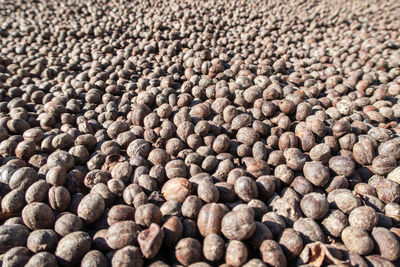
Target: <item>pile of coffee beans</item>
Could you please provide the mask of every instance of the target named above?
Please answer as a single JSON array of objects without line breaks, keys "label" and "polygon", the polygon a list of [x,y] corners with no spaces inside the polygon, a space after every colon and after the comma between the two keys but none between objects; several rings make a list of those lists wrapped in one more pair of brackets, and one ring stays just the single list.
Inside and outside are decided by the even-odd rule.
[{"label": "pile of coffee beans", "polygon": [[1,0],[0,9],[0,265],[38,267],[57,266],[190,266],[195,267],[328,266],[400,266],[400,1],[296,0],[292,1],[226,0],[134,0],[74,0],[46,1]]}]

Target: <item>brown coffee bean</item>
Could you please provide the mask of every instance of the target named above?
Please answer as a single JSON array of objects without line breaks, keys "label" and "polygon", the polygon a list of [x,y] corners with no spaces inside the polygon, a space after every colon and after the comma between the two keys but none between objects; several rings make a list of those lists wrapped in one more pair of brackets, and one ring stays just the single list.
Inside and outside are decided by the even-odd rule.
[{"label": "brown coffee bean", "polygon": [[56,210],[57,211],[63,211],[67,209],[69,207],[71,198],[69,192],[65,187],[61,186],[54,186],[49,189],[48,196],[48,201],[52,209]]},{"label": "brown coffee bean", "polygon": [[241,266],[246,262],[247,262],[248,255],[248,251],[244,243],[240,241],[236,240],[231,240],[227,245],[225,257],[225,261],[228,265],[233,266]]},{"label": "brown coffee bean", "polygon": [[221,230],[224,236],[231,240],[233,239],[238,240],[244,240],[252,236],[256,228],[254,220],[254,215],[250,214],[248,210],[241,210],[239,211],[232,211],[226,214],[223,218],[221,224]]},{"label": "brown coffee bean", "polygon": [[184,266],[188,266],[192,264],[201,260],[202,256],[202,248],[201,244],[198,240],[191,238],[184,238],[179,241],[175,248],[175,256],[178,261]]},{"label": "brown coffee bean", "polygon": [[381,227],[375,227],[372,231],[372,236],[378,247],[379,253],[382,257],[391,261],[396,261],[400,256],[400,245],[398,240],[393,233],[391,233],[388,229]]},{"label": "brown coffee bean", "polygon": [[218,202],[219,196],[219,192],[215,185],[212,183],[207,181],[203,181],[198,184],[197,191],[198,197],[202,200],[207,203],[216,202]]},{"label": "brown coffee bean", "polygon": [[297,148],[299,139],[294,133],[290,132],[284,132],[279,138],[278,145],[280,150],[283,151],[284,151],[289,148]]},{"label": "brown coffee bean", "polygon": [[287,166],[296,171],[302,170],[306,162],[306,158],[304,154],[297,148],[290,148],[284,151],[284,158],[285,156]]},{"label": "brown coffee bean", "polygon": [[367,231],[355,227],[349,226],[348,227],[344,229],[341,235],[342,240],[344,243],[346,247],[350,252],[360,255],[366,255],[373,251],[374,245],[373,240],[371,239]]},{"label": "brown coffee bean", "polygon": [[183,227],[182,222],[178,217],[174,216],[173,216],[169,218],[168,218],[162,226],[162,228],[164,235],[163,243],[168,247],[174,247],[177,242],[182,238],[183,231]]},{"label": "brown coffee bean", "polygon": [[276,267],[282,267],[287,266],[287,260],[281,247],[276,241],[272,240],[265,240],[261,245],[259,249],[262,256],[263,261],[269,265]]},{"label": "brown coffee bean", "polygon": [[116,223],[115,223],[109,227],[106,237],[107,244],[113,249],[119,249],[131,245],[135,245],[137,242],[137,237],[140,230],[140,226],[136,223],[132,221],[121,221]]},{"label": "brown coffee bean", "polygon": [[325,242],[326,238],[325,235],[319,225],[313,220],[309,218],[300,218],[300,219],[294,222],[293,227],[294,230],[300,233],[304,243],[316,242],[317,241],[321,242]]},{"label": "brown coffee bean", "polygon": [[277,179],[272,176],[261,176],[257,178],[256,182],[258,194],[258,197],[263,200],[266,200],[272,195],[275,190],[275,183],[274,179]]},{"label": "brown coffee bean", "polygon": [[111,249],[107,243],[106,239],[107,235],[108,229],[103,229],[96,232],[93,237],[93,243],[94,247],[105,253],[106,252],[107,252]]},{"label": "brown coffee bean", "polygon": [[31,232],[27,240],[27,246],[32,252],[36,253],[44,251],[50,252],[54,252],[57,246],[58,240],[58,238],[57,233],[50,229],[41,229],[39,230],[35,230]]},{"label": "brown coffee bean", "polygon": [[225,249],[225,243],[223,239],[223,238],[216,234],[209,234],[204,238],[203,245],[203,254],[205,258],[206,259],[213,262],[219,261],[223,257]]},{"label": "brown coffee bean", "polygon": [[132,220],[134,219],[135,209],[132,207],[125,205],[114,205],[109,211],[107,215],[107,222],[110,226],[117,222],[127,220]]},{"label": "brown coffee bean", "polygon": [[354,192],[355,190],[356,194],[363,195],[368,195],[377,196],[376,189],[370,185],[369,185],[365,183],[359,183],[354,187]]},{"label": "brown coffee bean", "polygon": [[376,157],[375,157],[372,162],[372,170],[373,170],[375,174],[382,175],[386,175],[396,168],[397,166],[396,158],[392,155],[380,155]]},{"label": "brown coffee bean", "polygon": [[245,264],[242,266],[246,267],[266,267],[267,265],[259,259],[254,258],[250,260]]},{"label": "brown coffee bean", "polygon": [[65,212],[67,213],[62,213],[57,219],[54,226],[54,230],[61,236],[65,236],[70,233],[77,231],[81,231],[83,227],[83,223],[81,219],[76,215],[71,213]]},{"label": "brown coffee bean", "polygon": [[173,178],[165,183],[163,186],[161,191],[163,195],[166,200],[175,200],[181,203],[183,203],[187,196],[190,195],[192,187],[192,183],[186,179],[182,178]]},{"label": "brown coffee bean", "polygon": [[57,261],[55,256],[52,254],[48,252],[41,252],[32,256],[29,260],[25,265],[25,266],[30,267],[42,267],[55,266],[57,265]]},{"label": "brown coffee bean", "polygon": [[152,223],[149,228],[139,233],[138,238],[138,242],[142,253],[144,257],[150,259],[155,257],[159,251],[162,244],[163,236],[163,232],[160,227],[156,224]]},{"label": "brown coffee bean", "polygon": [[372,162],[375,156],[374,148],[370,141],[365,140],[364,140],[357,142],[353,147],[353,156],[356,162],[361,165],[368,165],[372,164]]},{"label": "brown coffee bean", "polygon": [[370,256],[366,256],[365,259],[368,264],[368,266],[383,266],[394,267],[395,265],[393,264],[388,260],[378,255],[368,255]]},{"label": "brown coffee bean", "polygon": [[304,177],[314,185],[317,186],[322,186],[327,184],[329,180],[329,176],[330,177],[328,168],[321,163],[319,162],[306,162],[303,169]]},{"label": "brown coffee bean", "polygon": [[305,195],[312,192],[313,191],[313,187],[312,185],[305,177],[301,176],[296,176],[290,186],[299,194],[301,195]]},{"label": "brown coffee bean", "polygon": [[349,158],[341,156],[334,156],[336,157],[332,157],[329,161],[329,168],[334,171],[337,175],[342,175],[348,177],[352,175],[355,169],[355,165],[353,161]]},{"label": "brown coffee bean", "polygon": [[111,260],[112,266],[123,266],[142,267],[143,265],[143,259],[141,254],[139,248],[138,248],[134,246],[127,246],[125,247],[120,249],[116,251]]},{"label": "brown coffee bean", "polygon": [[279,239],[279,244],[283,250],[288,259],[294,259],[298,256],[299,256],[303,249],[303,242],[300,233],[296,232],[295,230],[291,228],[286,228]]},{"label": "brown coffee bean", "polygon": [[108,260],[107,259],[103,253],[97,250],[92,250],[85,254],[86,255],[82,258],[81,265],[84,266],[108,266],[109,264]]},{"label": "brown coffee bean", "polygon": [[200,210],[197,220],[197,224],[200,234],[204,237],[210,234],[217,234],[220,232],[221,228],[221,223],[225,213],[222,207],[218,204],[214,203],[210,203],[203,206]]},{"label": "brown coffee bean", "polygon": [[264,224],[256,221],[255,224],[256,224],[256,228],[253,234],[246,242],[247,243],[251,246],[255,248],[258,248],[264,240],[269,239],[273,239],[273,235],[269,228]]},{"label": "brown coffee bean", "polygon": [[395,203],[399,202],[400,198],[400,187],[397,183],[387,179],[382,180],[376,187],[377,194],[379,199],[386,203],[390,203],[391,202]]},{"label": "brown coffee bean", "polygon": [[258,194],[258,191],[256,183],[252,178],[245,176],[243,176],[238,178],[235,182],[234,187],[236,195],[244,201],[248,202],[254,198],[257,198]]},{"label": "brown coffee bean", "polygon": [[182,204],[181,211],[182,209],[182,215],[189,218],[194,219],[196,219],[203,205],[201,200],[196,196],[188,196]]},{"label": "brown coffee bean", "polygon": [[338,210],[334,210],[330,212],[326,218],[322,221],[321,226],[325,233],[326,233],[331,236],[336,237],[340,237],[342,232],[349,224],[347,217],[342,211]]},{"label": "brown coffee bean", "polygon": [[54,214],[51,208],[47,205],[43,203],[39,203],[35,202],[27,205],[22,211],[22,217],[25,225],[31,229],[33,230],[42,229],[47,229],[52,228],[54,224],[55,218]]},{"label": "brown coffee bean", "polygon": [[376,212],[373,208],[366,206],[362,206],[357,208],[356,208],[351,211],[349,217],[349,222],[351,226],[359,228],[368,231],[370,231],[377,225],[378,221],[378,216]]},{"label": "brown coffee bean", "polygon": [[332,130],[333,132],[335,137],[338,138],[342,136],[351,131],[351,124],[348,122],[344,120],[336,122],[334,126],[333,125]]},{"label": "brown coffee bean", "polygon": [[288,184],[292,183],[292,182],[294,178],[294,174],[293,170],[288,167],[287,165],[283,164],[276,166],[274,172],[274,176],[280,179],[283,183]]},{"label": "brown coffee bean", "polygon": [[0,252],[3,253],[7,252],[10,248],[21,246],[25,246],[27,239],[29,235],[29,231],[28,228],[22,225],[17,224],[7,225],[4,224],[0,226]]},{"label": "brown coffee bean", "polygon": [[356,208],[360,206],[361,206],[361,202],[359,198],[353,195],[352,193],[348,192],[340,192],[334,197],[334,201],[336,205],[339,209],[345,213],[349,213]]},{"label": "brown coffee bean", "polygon": [[29,260],[30,256],[30,252],[27,248],[23,247],[14,247],[6,252],[2,258],[2,263],[6,266],[24,266]]},{"label": "brown coffee bean", "polygon": [[67,235],[60,240],[58,244],[56,249],[55,254],[59,263],[64,266],[73,266],[81,261],[83,257],[90,249],[91,240],[89,235],[85,232],[77,231],[79,232],[74,232]]},{"label": "brown coffee bean", "polygon": [[310,193],[306,195],[305,195],[300,202],[300,206],[302,211],[306,217],[316,220],[321,219],[328,213],[329,209],[329,204],[326,198],[323,194],[317,193]]},{"label": "brown coffee bean", "polygon": [[278,198],[273,204],[273,211],[284,218],[285,222],[287,225],[291,225],[301,217],[302,217],[302,213],[300,205],[300,200],[295,197],[290,197],[286,198],[282,197],[283,198]]},{"label": "brown coffee bean", "polygon": [[104,199],[97,193],[92,193],[87,195],[80,201],[80,202],[78,206],[77,213],[78,216],[85,222],[89,223],[93,223],[98,220],[103,213],[104,211],[105,206]]},{"label": "brown coffee bean", "polygon": [[15,189],[19,189],[26,190],[34,183],[38,180],[38,175],[36,171],[32,168],[28,167],[24,167],[15,171],[8,182],[9,186],[12,190]]},{"label": "brown coffee bean", "polygon": [[135,222],[142,226],[147,227],[148,227],[153,223],[155,223],[159,225],[162,223],[162,214],[159,208],[155,205],[151,203],[150,203],[139,206],[136,210],[135,215]]},{"label": "brown coffee bean", "polygon": [[26,191],[25,195],[25,199],[27,203],[38,202],[43,202],[45,201],[48,194],[49,189],[49,185],[46,181],[42,180],[39,180],[31,185]]},{"label": "brown coffee bean", "polygon": [[331,151],[330,147],[326,144],[325,143],[321,143],[314,146],[310,151],[310,158],[314,161],[321,162],[324,164],[326,164],[328,162],[331,155]]}]

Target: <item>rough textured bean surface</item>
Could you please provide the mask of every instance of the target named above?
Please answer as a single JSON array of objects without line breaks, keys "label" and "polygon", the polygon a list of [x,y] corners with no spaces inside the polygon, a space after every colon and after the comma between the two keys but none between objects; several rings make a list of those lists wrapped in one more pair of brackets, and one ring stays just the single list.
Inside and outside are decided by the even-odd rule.
[{"label": "rough textured bean surface", "polygon": [[170,1],[76,0],[44,1],[2,0],[0,6],[0,265],[7,266],[248,266],[400,266],[400,21],[400,1],[365,0],[361,1],[329,0],[314,1],[250,0],[174,0]]}]

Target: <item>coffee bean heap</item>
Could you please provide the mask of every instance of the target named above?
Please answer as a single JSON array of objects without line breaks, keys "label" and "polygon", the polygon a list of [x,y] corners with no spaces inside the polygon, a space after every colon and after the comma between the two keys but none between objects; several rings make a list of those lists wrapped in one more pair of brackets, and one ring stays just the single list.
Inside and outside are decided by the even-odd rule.
[{"label": "coffee bean heap", "polygon": [[0,9],[0,266],[133,266],[250,267],[273,266],[400,266],[400,6],[398,1],[296,0],[292,1],[220,0],[125,1],[109,0],[14,1],[2,0]]}]

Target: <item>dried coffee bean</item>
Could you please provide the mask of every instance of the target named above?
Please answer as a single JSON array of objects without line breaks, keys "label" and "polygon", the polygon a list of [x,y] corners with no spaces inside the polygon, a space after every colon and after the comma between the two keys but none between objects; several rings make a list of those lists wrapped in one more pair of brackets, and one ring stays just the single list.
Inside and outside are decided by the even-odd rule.
[{"label": "dried coffee bean", "polygon": [[373,251],[374,245],[373,241],[369,235],[366,231],[356,227],[348,226],[348,227],[344,229],[341,235],[342,240],[344,243],[346,247],[350,252],[360,255],[366,255]]},{"label": "dried coffee bean", "polygon": [[49,189],[48,196],[48,201],[52,209],[56,210],[57,211],[63,211],[67,209],[69,207],[71,198],[69,192],[65,187],[61,186],[54,186]]},{"label": "dried coffee bean", "polygon": [[319,225],[313,220],[309,218],[300,218],[300,219],[295,222],[294,221],[293,228],[294,230],[300,233],[304,243],[317,242],[317,241],[321,242],[325,242],[326,238],[325,235]]},{"label": "dried coffee bean", "polygon": [[25,266],[25,264],[29,261],[31,254],[29,250],[27,248],[23,247],[14,247],[6,252],[3,257],[2,260],[2,264],[4,264],[4,266]]},{"label": "dried coffee bean", "polygon": [[378,221],[378,216],[374,209],[370,207],[366,206],[362,206],[357,208],[356,208],[351,211],[349,217],[349,222],[351,226],[359,228],[368,231],[370,231],[377,225]]},{"label": "dried coffee bean", "polygon": [[244,201],[248,202],[254,198],[257,198],[258,194],[258,191],[256,183],[252,178],[246,176],[242,176],[237,179],[234,185],[234,187],[236,195]]},{"label": "dried coffee bean", "polygon": [[58,244],[56,249],[55,254],[59,263],[64,266],[73,266],[81,261],[83,257],[90,249],[91,241],[90,237],[87,233],[80,231],[74,232],[67,235],[60,240]]},{"label": "dried coffee bean", "polygon": [[172,216],[166,220],[162,226],[162,229],[164,234],[163,243],[168,247],[174,247],[178,241],[182,238],[183,231],[183,227],[182,222],[179,218],[175,216]]},{"label": "dried coffee bean", "polygon": [[373,170],[375,174],[382,175],[386,175],[396,168],[397,166],[396,159],[394,156],[390,155],[380,155],[376,157],[375,157],[372,162],[372,170]]},{"label": "dried coffee bean", "polygon": [[265,240],[261,245],[259,249],[262,256],[263,261],[269,265],[277,267],[282,267],[287,266],[287,260],[283,251],[281,247],[276,241],[272,240]]},{"label": "dried coffee bean", "polygon": [[163,237],[163,233],[160,227],[156,224],[152,223],[149,228],[139,233],[138,237],[138,241],[142,254],[144,257],[149,259],[154,258],[157,254],[162,244]]},{"label": "dried coffee bean", "polygon": [[46,200],[48,193],[49,189],[49,185],[46,181],[42,180],[39,180],[31,185],[26,191],[25,195],[25,199],[27,203],[38,202],[43,202]]},{"label": "dried coffee bean", "polygon": [[388,260],[378,255],[368,255],[370,256],[366,256],[365,259],[367,262],[369,266],[383,266],[394,267],[395,265],[393,264]]},{"label": "dried coffee bean", "polygon": [[264,224],[270,229],[273,234],[275,238],[281,235],[281,234],[284,230],[286,227],[286,226],[285,222],[281,216],[274,212],[269,212],[263,215],[261,222]]},{"label": "dried coffee bean", "polygon": [[234,266],[242,266],[247,260],[248,255],[248,251],[244,243],[240,241],[236,240],[231,240],[227,245],[225,257],[225,261],[227,265]]},{"label": "dried coffee bean", "polygon": [[221,228],[221,223],[224,217],[225,213],[222,207],[218,204],[214,203],[210,203],[203,206],[200,210],[198,214],[197,221],[197,226],[201,235],[205,237],[210,234],[217,234],[220,232]]},{"label": "dried coffee bean", "polygon": [[353,195],[352,193],[348,192],[340,192],[342,193],[338,193],[334,198],[334,201],[336,205],[339,209],[345,213],[349,213],[356,208],[361,206],[361,202],[359,198]]},{"label": "dried coffee bean", "polygon": [[42,229],[49,229],[53,227],[55,221],[55,217],[52,209],[47,205],[43,203],[34,202],[29,204],[22,210],[22,217],[25,225],[31,229],[33,230]]},{"label": "dried coffee bean", "polygon": [[396,261],[400,256],[400,245],[398,240],[393,233],[391,233],[388,229],[381,227],[375,227],[372,231],[372,236],[374,240],[377,244],[379,253],[382,257],[387,259],[391,261]]},{"label": "dried coffee bean", "polygon": [[325,233],[326,233],[331,236],[336,237],[340,237],[342,232],[349,224],[347,217],[342,211],[338,210],[334,210],[330,212],[326,218],[322,221],[321,226]]},{"label": "dried coffee bean", "polygon": [[97,250],[92,250],[85,254],[86,255],[82,258],[81,265],[82,266],[108,266],[109,264],[107,259],[104,255],[104,254]]},{"label": "dried coffee bean", "polygon": [[29,260],[25,265],[27,267],[48,267],[55,266],[57,265],[57,261],[55,256],[52,254],[48,252],[39,252],[32,256]]},{"label": "dried coffee bean", "polygon": [[89,223],[93,223],[98,220],[103,213],[104,211],[105,206],[104,199],[100,196],[101,195],[96,193],[92,193],[87,195],[80,201],[77,211],[78,216],[85,222]]},{"label": "dried coffee bean", "polygon": [[204,182],[200,182],[197,187],[197,194],[200,199],[207,203],[216,202],[218,202],[219,196],[219,192],[215,185],[213,183],[206,181],[202,181]]},{"label": "dried coffee bean", "polygon": [[306,217],[316,220],[323,218],[328,212],[329,210],[329,204],[326,198],[323,194],[317,193],[310,193],[306,195],[305,195],[300,202],[300,204],[302,211]]},{"label": "dried coffee bean", "polygon": [[28,236],[29,236],[29,230],[25,226],[17,224],[13,224],[9,225],[1,225],[0,228],[0,252],[3,253],[14,247],[20,246],[24,246],[26,244]]},{"label": "dried coffee bean", "polygon": [[188,196],[182,204],[181,211],[182,209],[182,215],[189,218],[194,219],[196,219],[203,205],[201,200],[196,196]]},{"label": "dried coffee bean", "polygon": [[165,183],[162,188],[162,191],[161,189],[163,195],[166,200],[175,200],[181,203],[183,203],[187,196],[190,195],[192,187],[192,183],[186,179],[182,178],[173,178]]},{"label": "dried coffee bean", "polygon": [[329,168],[333,171],[338,175],[342,175],[348,177],[352,175],[355,169],[355,165],[352,159],[351,159],[347,157],[339,156],[334,156],[336,157],[332,157],[329,161]]},{"label": "dried coffee bean", "polygon": [[131,245],[135,245],[136,243],[137,236],[140,230],[140,226],[136,223],[132,221],[121,221],[116,223],[115,223],[109,227],[106,237],[107,243],[112,249],[119,249]]},{"label": "dried coffee bean", "polygon": [[223,238],[216,234],[209,234],[204,238],[203,245],[203,254],[205,258],[206,259],[210,261],[214,262],[218,261],[223,257],[225,249],[225,243],[223,239]]},{"label": "dried coffee bean", "polygon": [[240,210],[238,211],[232,211],[226,214],[222,219],[221,226],[221,230],[224,236],[231,240],[244,240],[252,236],[256,228],[254,220],[254,215],[250,214],[248,210]]},{"label": "dried coffee bean", "polygon": [[120,249],[116,251],[112,257],[111,264],[112,262],[112,266],[126,266],[139,267],[143,266],[143,260],[139,248],[138,248],[134,246],[127,246],[125,247]]},{"label": "dried coffee bean", "polygon": [[303,169],[304,177],[314,185],[317,186],[322,186],[327,184],[329,180],[329,176],[330,177],[328,168],[321,163],[319,162],[306,162]]},{"label": "dried coffee bean", "polygon": [[254,258],[250,260],[245,264],[242,266],[246,267],[266,267],[267,265],[259,259]]},{"label": "dried coffee bean", "polygon": [[107,222],[110,226],[117,222],[122,221],[128,220],[132,220],[134,219],[135,209],[132,207],[125,205],[114,205],[109,211],[107,215]]},{"label": "dried coffee bean", "polygon": [[258,248],[264,240],[269,239],[273,239],[273,234],[265,224],[256,221],[255,223],[256,225],[256,229],[253,234],[246,242],[251,246],[255,248]]},{"label": "dried coffee bean", "polygon": [[292,228],[288,228],[283,231],[283,232],[280,238],[279,239],[279,243],[288,259],[294,259],[298,256],[299,256],[303,249],[303,241],[300,234],[293,229]]},{"label": "dried coffee bean", "polygon": [[175,256],[178,261],[184,266],[188,266],[192,264],[201,260],[202,256],[202,248],[201,244],[198,240],[191,238],[184,238],[179,241],[175,248]]},{"label": "dried coffee bean", "polygon": [[400,185],[395,182],[392,181],[387,179],[385,179],[381,181],[381,182],[377,184],[376,188],[377,194],[379,199],[386,203],[390,203],[391,202],[395,203],[399,202],[400,198]]},{"label": "dried coffee bean", "polygon": [[58,238],[57,233],[50,229],[42,229],[40,230],[35,230],[31,232],[27,240],[27,246],[32,252],[36,253],[45,251],[50,252],[54,252],[57,246],[58,240]]},{"label": "dried coffee bean", "polygon": [[139,206],[136,210],[135,213],[135,221],[140,225],[145,227],[149,227],[152,223],[155,223],[159,225],[162,223],[162,214],[159,208],[155,205],[151,203],[150,203]]}]

